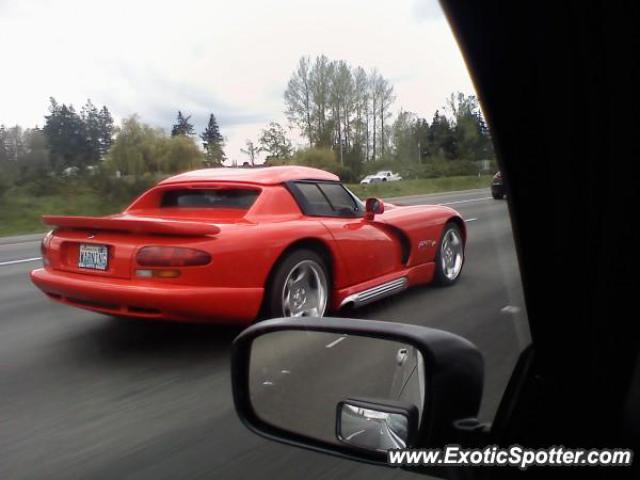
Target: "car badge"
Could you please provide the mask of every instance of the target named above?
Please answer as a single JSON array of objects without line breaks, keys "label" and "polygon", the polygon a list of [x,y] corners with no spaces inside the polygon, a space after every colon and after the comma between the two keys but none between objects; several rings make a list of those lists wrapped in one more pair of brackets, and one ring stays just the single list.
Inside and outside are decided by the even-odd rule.
[{"label": "car badge", "polygon": [[432,240],[422,240],[418,242],[418,249],[423,249],[431,247],[434,247],[436,244],[436,242]]}]

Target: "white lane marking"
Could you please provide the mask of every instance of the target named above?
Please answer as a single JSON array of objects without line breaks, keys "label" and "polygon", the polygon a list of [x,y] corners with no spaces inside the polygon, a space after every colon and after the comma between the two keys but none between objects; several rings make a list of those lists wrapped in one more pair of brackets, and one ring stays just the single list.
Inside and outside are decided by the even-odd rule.
[{"label": "white lane marking", "polygon": [[474,221],[476,221],[479,219],[477,218],[468,218],[464,220],[466,224],[467,223],[472,222]]},{"label": "white lane marking", "polygon": [[31,258],[15,260],[0,262],[0,266],[5,266],[23,263],[37,261],[41,260],[41,257],[35,257]]},{"label": "white lane marking", "polygon": [[326,345],[326,348],[332,348],[336,345],[342,341],[347,337],[343,336],[337,339]]},{"label": "white lane marking", "polygon": [[354,437],[360,434],[365,432],[366,430],[363,429],[355,432],[349,435],[344,439],[346,440],[350,440]]},{"label": "white lane marking", "polygon": [[507,305],[501,309],[501,312],[507,314],[515,314],[519,312],[520,310],[520,308],[516,306],[511,305]]},{"label": "white lane marking", "polygon": [[442,203],[437,204],[439,205],[443,205],[443,206],[459,204],[470,203],[491,199],[494,197],[488,196],[486,197],[482,197],[471,199],[454,201],[450,202]]},{"label": "white lane marking", "polygon": [[[40,238],[33,240],[29,240],[13,242],[9,242],[3,243],[0,240],[0,247],[5,246],[9,246],[26,244],[31,243],[40,243],[42,239]],[[45,234],[41,235],[44,236],[44,235]]]},{"label": "white lane marking", "polygon": [[415,194],[398,196],[385,198],[385,200],[388,200],[392,202],[396,201],[407,200],[411,200],[428,197],[428,198],[439,197],[447,197],[456,196],[463,197],[486,192],[489,189],[483,188],[478,189],[464,190],[445,192],[439,192],[423,194]]}]

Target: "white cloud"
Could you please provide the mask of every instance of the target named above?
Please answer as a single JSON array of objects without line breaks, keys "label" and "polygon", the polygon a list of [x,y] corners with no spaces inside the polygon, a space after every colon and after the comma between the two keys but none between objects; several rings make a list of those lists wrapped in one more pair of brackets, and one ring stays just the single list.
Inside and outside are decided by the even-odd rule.
[{"label": "white cloud", "polygon": [[185,0],[178,2],[115,0],[108,2],[84,0],[34,0],[29,2],[1,0],[0,5],[0,43],[3,47],[0,81],[0,123],[29,125],[42,124],[50,96],[78,107],[88,98],[101,105],[106,103],[117,118],[138,112],[142,120],[169,129],[178,109],[190,115],[200,131],[211,111],[215,113],[228,142],[227,156],[243,161],[241,150],[247,137],[256,141],[260,130],[270,119],[285,123],[282,94],[299,56],[322,54],[370,69],[376,67],[395,84],[396,106],[430,117],[452,91],[473,92],[464,63],[448,26],[435,0],[400,0],[389,2],[321,0],[307,1],[207,1]]}]

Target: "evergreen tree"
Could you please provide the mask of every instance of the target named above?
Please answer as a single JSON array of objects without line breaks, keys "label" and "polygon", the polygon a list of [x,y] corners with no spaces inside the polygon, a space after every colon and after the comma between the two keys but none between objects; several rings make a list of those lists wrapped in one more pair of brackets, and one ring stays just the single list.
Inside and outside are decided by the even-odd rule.
[{"label": "evergreen tree", "polygon": [[50,171],[51,167],[49,161],[49,152],[46,138],[43,131],[37,127],[26,130],[23,135],[26,151],[24,155],[20,160],[19,164],[20,175],[23,179],[28,178],[42,178]]},{"label": "evergreen tree", "polygon": [[101,158],[104,158],[113,143],[114,126],[114,122],[110,112],[106,106],[103,106],[98,115],[99,134],[98,139],[98,146]]},{"label": "evergreen tree", "polygon": [[176,122],[173,126],[171,132],[171,136],[179,136],[177,135],[189,136],[194,134],[194,129],[193,125],[189,121],[191,116],[184,117],[181,111],[178,111],[178,114]]},{"label": "evergreen tree", "polygon": [[430,153],[431,145],[429,141],[429,134],[430,128],[427,120],[423,118],[418,118],[415,123],[414,130],[415,139],[418,147],[418,156],[419,162],[423,163],[429,157]]},{"label": "evergreen tree", "polygon": [[455,148],[454,135],[449,121],[446,116],[440,114],[438,110],[436,110],[429,131],[429,143],[431,147],[431,156],[442,159],[453,159],[455,156]]},{"label": "evergreen tree", "polygon": [[3,162],[7,162],[9,159],[7,148],[7,143],[6,145],[8,134],[5,125],[0,125],[0,166]]},{"label": "evergreen tree", "polygon": [[224,139],[219,130],[219,128],[214,114],[211,114],[207,126],[200,136],[203,142],[202,144],[206,153],[206,163],[210,166],[221,166],[226,158],[224,152]]},{"label": "evergreen tree", "polygon": [[100,129],[100,125],[99,112],[96,106],[88,99],[85,105],[82,107],[80,116],[84,124],[84,128],[86,135],[86,142],[87,150],[86,154],[87,158],[87,162],[93,165],[97,163],[101,158],[100,139],[101,132]]},{"label": "evergreen tree", "polygon": [[45,124],[43,130],[46,137],[50,152],[52,165],[55,172],[61,174],[65,169],[75,167],[82,172],[90,163],[90,157],[87,153],[91,151],[88,142],[85,124],[80,116],[76,112],[72,105],[59,104],[51,97],[50,102],[49,115],[45,115]]}]

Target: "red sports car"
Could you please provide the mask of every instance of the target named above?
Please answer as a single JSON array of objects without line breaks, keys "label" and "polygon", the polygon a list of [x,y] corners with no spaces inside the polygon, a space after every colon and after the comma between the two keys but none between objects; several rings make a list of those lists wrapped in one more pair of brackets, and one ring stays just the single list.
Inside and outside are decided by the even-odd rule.
[{"label": "red sports car", "polygon": [[347,305],[361,306],[415,285],[433,282],[449,286],[457,280],[463,267],[466,230],[464,221],[456,211],[444,206],[385,206],[380,199],[368,199],[364,204],[331,173],[306,167],[285,166],[254,169],[203,169],[168,178],[138,197],[123,213],[105,217],[43,216],[44,223],[56,227],[42,240],[43,267],[30,272],[33,283],[55,301],[111,315],[153,319],[221,323],[249,323],[257,318],[287,316],[319,316]]}]

